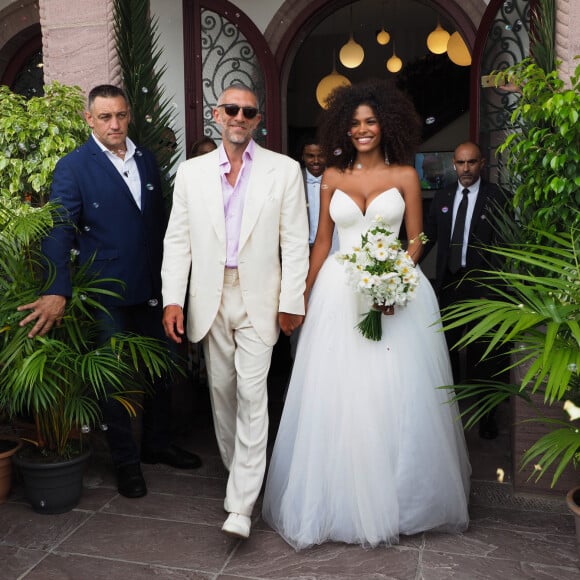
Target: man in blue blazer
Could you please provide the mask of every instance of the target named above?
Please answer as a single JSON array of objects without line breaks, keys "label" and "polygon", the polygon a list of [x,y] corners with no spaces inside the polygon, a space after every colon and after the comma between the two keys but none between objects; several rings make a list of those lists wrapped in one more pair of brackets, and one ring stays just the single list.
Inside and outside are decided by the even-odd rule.
[{"label": "man in blue blazer", "polygon": [[[131,112],[126,96],[120,88],[110,85],[99,85],[90,91],[85,118],[93,133],[86,143],[60,160],[55,169],[49,198],[61,204],[66,212],[66,223],[59,224],[43,242],[43,253],[55,268],[54,280],[43,296],[33,303],[21,306],[20,310],[33,309],[21,322],[21,326],[34,321],[29,336],[45,335],[63,315],[66,301],[72,294],[70,272],[70,251],[76,248],[80,265],[94,258],[89,268],[100,277],[121,280],[122,284],[111,282],[104,286],[121,297],[103,295],[100,299],[110,314],[94,313],[100,329],[99,339],[104,343],[115,332],[128,331],[166,340],[162,325],[161,280],[160,276],[166,219],[157,164],[151,152],[136,146],[127,136]],[[180,468],[195,468],[201,464],[199,457],[172,445],[169,438],[170,412],[170,388],[161,378],[153,385],[152,394],[145,397],[141,449],[133,438],[129,414],[119,403],[111,399],[102,404],[103,418],[108,427],[106,434],[116,472],[119,493],[127,497],[142,497],[147,491],[139,463],[164,463]]]},{"label": "man in blue blazer", "polygon": [[[454,168],[457,174],[457,182],[435,194],[424,222],[424,231],[429,240],[422,255],[423,260],[437,242],[435,289],[441,309],[461,300],[482,298],[487,291],[469,276],[475,271],[492,267],[490,256],[484,249],[497,243],[497,231],[494,225],[494,210],[503,204],[504,196],[496,185],[482,180],[481,175],[485,162],[479,146],[471,141],[459,144],[454,153]],[[449,348],[455,383],[479,380],[490,380],[500,367],[493,369],[488,360],[485,364],[478,364],[486,346],[483,342],[475,343],[464,349],[465,360],[464,373],[461,372],[459,349],[452,349],[465,331],[462,327],[446,331],[446,337]],[[494,418],[490,416],[480,423],[480,436],[490,439],[498,436]],[[464,215],[460,218],[462,201],[466,208]],[[460,230],[456,238],[455,230],[458,223]],[[452,254],[457,249],[456,259]]]}]

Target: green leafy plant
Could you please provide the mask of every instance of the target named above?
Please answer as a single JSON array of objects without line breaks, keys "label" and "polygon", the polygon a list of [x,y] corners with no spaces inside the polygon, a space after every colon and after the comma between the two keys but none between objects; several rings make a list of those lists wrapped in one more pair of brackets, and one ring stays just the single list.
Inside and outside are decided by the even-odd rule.
[{"label": "green leafy plant", "polygon": [[19,196],[37,206],[47,201],[54,167],[59,159],[79,144],[85,141],[89,134],[89,129],[82,116],[84,105],[84,97],[80,88],[67,86],[54,82],[45,86],[45,95],[27,100],[22,96],[12,92],[7,86],[0,86],[0,172],[2,176],[0,183],[0,191],[8,196],[2,202],[6,203],[10,196]]},{"label": "green leafy plant", "polygon": [[531,420],[557,427],[532,445],[522,459],[523,466],[536,461],[543,467],[537,474],[538,479],[553,462],[558,461],[552,482],[553,486],[568,464],[580,460],[580,435],[577,415],[574,410],[580,401],[580,230],[574,226],[565,232],[554,234],[546,230],[534,232],[537,238],[547,240],[547,244],[534,244],[524,243],[510,247],[487,249],[492,253],[504,259],[506,264],[518,264],[518,269],[486,270],[479,274],[478,281],[495,293],[491,298],[468,300],[446,308],[443,318],[445,329],[470,324],[470,329],[456,346],[460,347],[482,339],[488,340],[488,347],[482,358],[489,360],[500,347],[506,347],[512,355],[508,369],[519,367],[524,369],[520,385],[489,381],[471,385],[456,385],[456,400],[476,400],[462,413],[467,417],[466,428],[474,425],[492,408],[512,396],[520,396],[533,406],[531,393],[542,393],[546,405],[565,404],[570,415],[570,422],[545,418],[541,405],[536,408],[537,416]]},{"label": "green leafy plant", "polygon": [[134,398],[151,379],[173,370],[173,364],[164,344],[152,338],[129,334],[116,334],[106,345],[98,344],[96,326],[92,313],[96,309],[104,309],[98,302],[99,295],[112,293],[101,288],[103,280],[93,279],[87,275],[87,265],[77,268],[73,266],[73,295],[68,302],[61,324],[44,337],[28,338],[29,328],[18,325],[23,315],[16,311],[17,306],[33,301],[42,290],[45,283],[39,269],[43,259],[39,250],[39,243],[52,227],[55,208],[50,204],[37,208],[13,200],[2,193],[0,200],[0,292],[4,299],[0,303],[0,407],[12,414],[34,415],[37,432],[36,444],[48,455],[65,456],[70,453],[71,437],[89,429],[100,422],[99,400],[114,397],[132,414],[136,412]]},{"label": "green leafy plant", "polygon": [[559,76],[558,71],[547,72],[531,59],[525,60],[497,74],[497,85],[509,84],[518,88],[521,94],[511,115],[511,130],[497,152],[502,156],[508,184],[514,195],[513,205],[517,218],[532,242],[543,241],[538,236],[545,232],[555,233],[565,231],[570,227],[579,228],[580,222],[576,209],[580,204],[580,125],[580,65],[566,84]]}]

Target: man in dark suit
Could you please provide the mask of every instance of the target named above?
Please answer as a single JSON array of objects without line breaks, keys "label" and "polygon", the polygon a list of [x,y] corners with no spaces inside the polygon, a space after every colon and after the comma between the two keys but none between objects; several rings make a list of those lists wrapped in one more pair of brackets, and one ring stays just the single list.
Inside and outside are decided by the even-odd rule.
[{"label": "man in dark suit", "polygon": [[[60,160],[55,169],[49,198],[61,204],[66,216],[43,242],[43,253],[54,266],[55,274],[51,285],[41,297],[33,303],[21,306],[19,310],[33,310],[19,324],[34,323],[28,336],[44,335],[62,318],[67,300],[72,294],[70,271],[70,251],[76,248],[80,265],[92,261],[90,268],[99,278],[112,278],[122,281],[109,283],[104,287],[118,294],[120,298],[103,295],[100,299],[110,314],[95,311],[96,322],[99,326],[99,340],[104,343],[116,332],[130,331],[166,341],[162,325],[161,276],[162,252],[166,221],[158,167],[152,153],[136,146],[127,136],[131,112],[126,96],[120,88],[110,85],[100,85],[90,91],[85,118],[93,133],[86,143]],[[201,464],[199,457],[170,444],[170,390],[165,380],[159,379],[153,386],[152,393],[144,398],[144,406],[141,450],[133,438],[129,414],[117,401],[110,399],[102,404],[103,419],[108,428],[106,433],[116,473],[119,493],[127,497],[142,497],[147,491],[139,463],[163,463],[180,468],[195,468]]]},{"label": "man in dark suit", "polygon": [[[497,242],[496,231],[493,226],[494,210],[503,201],[503,195],[497,186],[483,180],[480,175],[486,163],[479,146],[471,141],[459,144],[454,153],[454,167],[458,179],[456,183],[436,193],[425,218],[424,231],[429,240],[425,248],[422,258],[437,244],[435,289],[441,309],[461,300],[482,298],[487,292],[471,278],[470,274],[479,269],[490,269],[490,257],[485,255],[485,248]],[[487,344],[479,342],[462,349],[465,359],[464,373],[461,372],[460,351],[452,348],[465,332],[466,328],[457,328],[445,332],[450,353],[455,383],[478,380],[489,380],[499,367],[491,366],[488,360],[485,364],[478,364]],[[480,436],[491,439],[497,436],[497,427],[493,416],[488,416],[480,424]]]}]

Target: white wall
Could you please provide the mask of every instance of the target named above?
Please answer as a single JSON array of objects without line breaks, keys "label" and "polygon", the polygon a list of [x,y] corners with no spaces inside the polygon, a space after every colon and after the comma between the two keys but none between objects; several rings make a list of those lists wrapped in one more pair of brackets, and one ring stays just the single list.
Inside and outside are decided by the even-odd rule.
[{"label": "white wall", "polygon": [[264,33],[274,15],[283,3],[283,0],[229,0],[241,9],[253,22],[262,33]]},{"label": "white wall", "polygon": [[181,159],[185,159],[184,143],[185,111],[184,69],[182,0],[150,0],[152,14],[158,19],[159,45],[163,50],[160,60],[160,65],[165,65],[167,68],[163,78],[165,86],[165,94],[175,104],[176,120],[173,128],[177,135],[181,154]]}]

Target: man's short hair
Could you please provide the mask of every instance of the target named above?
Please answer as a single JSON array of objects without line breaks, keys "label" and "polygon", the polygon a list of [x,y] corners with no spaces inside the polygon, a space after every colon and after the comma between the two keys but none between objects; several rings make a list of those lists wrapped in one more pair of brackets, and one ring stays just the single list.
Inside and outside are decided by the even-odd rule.
[{"label": "man's short hair", "polygon": [[96,86],[89,92],[88,99],[88,109],[90,110],[94,102],[97,97],[106,98],[111,98],[122,97],[128,105],[128,100],[126,94],[122,88],[113,85],[105,84]]}]

